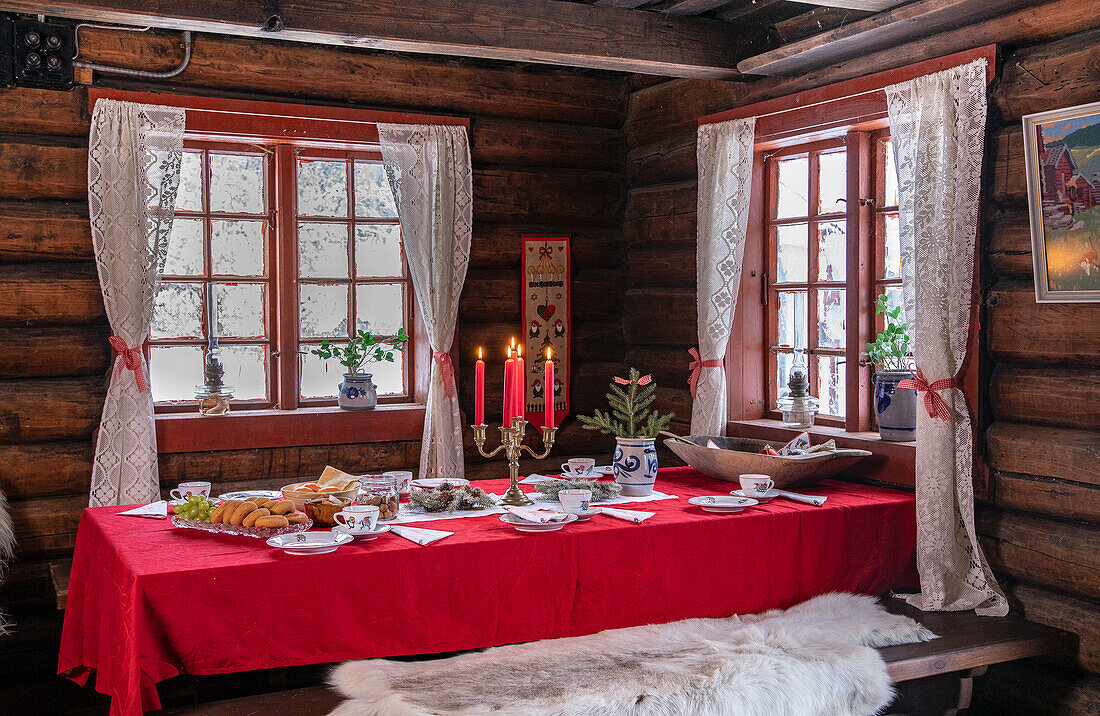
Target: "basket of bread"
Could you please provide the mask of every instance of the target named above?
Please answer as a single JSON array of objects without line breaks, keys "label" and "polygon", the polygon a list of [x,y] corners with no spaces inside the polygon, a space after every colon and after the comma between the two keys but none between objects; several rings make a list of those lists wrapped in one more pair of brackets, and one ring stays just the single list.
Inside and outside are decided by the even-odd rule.
[{"label": "basket of bread", "polygon": [[308,530],[313,522],[302,512],[298,511],[290,500],[256,497],[240,500],[228,500],[218,504],[204,497],[188,502],[188,508],[172,515],[172,523],[178,527],[218,533],[234,534],[266,539],[278,535]]},{"label": "basket of bread", "polygon": [[282,487],[282,493],[284,498],[292,502],[296,510],[304,510],[306,501],[325,496],[335,497],[339,500],[355,500],[358,494],[360,483],[359,478],[327,465],[321,476],[315,481],[308,481],[295,483]]}]

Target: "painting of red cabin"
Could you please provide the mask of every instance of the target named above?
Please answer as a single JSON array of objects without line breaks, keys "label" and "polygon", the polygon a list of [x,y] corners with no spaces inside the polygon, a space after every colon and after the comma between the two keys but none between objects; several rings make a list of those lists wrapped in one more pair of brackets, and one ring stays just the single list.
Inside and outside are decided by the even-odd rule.
[{"label": "painting of red cabin", "polygon": [[1100,148],[1100,102],[1090,105],[1024,116],[1025,146],[1037,301],[1100,301]]}]

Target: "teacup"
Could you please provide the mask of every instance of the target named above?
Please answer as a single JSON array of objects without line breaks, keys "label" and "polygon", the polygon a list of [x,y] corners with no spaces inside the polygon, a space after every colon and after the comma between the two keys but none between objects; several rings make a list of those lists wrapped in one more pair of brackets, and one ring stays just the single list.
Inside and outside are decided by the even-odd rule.
[{"label": "teacup", "polygon": [[381,473],[385,477],[394,477],[400,494],[407,495],[411,492],[411,483],[413,476],[412,471],[397,470],[399,471],[389,471]]},{"label": "teacup", "polygon": [[337,524],[346,528],[349,533],[355,534],[363,532],[375,532],[380,511],[379,507],[371,505],[351,505],[336,513],[333,519]]},{"label": "teacup", "polygon": [[184,482],[179,484],[177,488],[172,489],[169,494],[172,499],[177,500],[186,500],[190,497],[196,495],[201,495],[205,497],[209,497],[211,490],[211,483],[204,481],[196,481],[194,482]]},{"label": "teacup", "polygon": [[739,482],[744,496],[748,497],[764,495],[774,488],[775,483],[769,476],[761,474],[743,474],[739,476]]},{"label": "teacup", "polygon": [[595,466],[595,460],[592,458],[571,458],[565,463],[561,465],[562,473],[577,477],[589,475]]},{"label": "teacup", "polygon": [[571,514],[580,514],[587,513],[590,509],[592,495],[592,491],[587,489],[563,489],[558,492],[559,501],[564,511]]}]

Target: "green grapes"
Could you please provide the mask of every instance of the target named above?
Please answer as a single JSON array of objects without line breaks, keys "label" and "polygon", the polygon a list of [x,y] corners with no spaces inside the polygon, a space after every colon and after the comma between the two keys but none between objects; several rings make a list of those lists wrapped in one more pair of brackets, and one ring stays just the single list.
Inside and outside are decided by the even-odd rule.
[{"label": "green grapes", "polygon": [[192,495],[179,504],[173,505],[173,513],[185,519],[204,521],[210,521],[214,511],[216,508],[216,504],[206,497],[201,495]]}]

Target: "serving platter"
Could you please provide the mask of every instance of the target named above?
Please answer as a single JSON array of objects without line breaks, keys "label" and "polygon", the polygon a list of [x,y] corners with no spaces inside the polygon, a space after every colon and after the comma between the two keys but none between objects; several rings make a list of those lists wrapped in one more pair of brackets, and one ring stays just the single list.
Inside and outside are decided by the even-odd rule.
[{"label": "serving platter", "polygon": [[259,528],[236,525],[193,520],[174,515],[170,518],[174,526],[185,529],[191,529],[213,533],[234,535],[265,539],[281,535],[296,533],[308,530],[313,524],[312,519],[300,524],[291,524],[286,527],[274,528]]},{"label": "serving platter", "polygon": [[[737,483],[741,474],[762,474],[770,476],[778,489],[808,485],[836,475],[871,455],[870,451],[855,449],[841,449],[788,456],[761,454],[766,445],[776,445],[767,441],[747,438],[732,438],[713,436],[690,436],[665,439],[664,444],[693,468],[710,477],[723,481]],[[717,448],[706,447],[709,441],[713,441]]]}]

